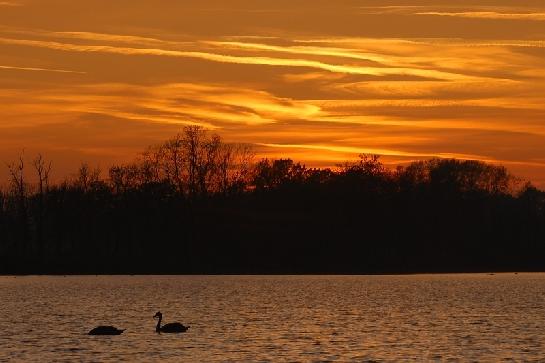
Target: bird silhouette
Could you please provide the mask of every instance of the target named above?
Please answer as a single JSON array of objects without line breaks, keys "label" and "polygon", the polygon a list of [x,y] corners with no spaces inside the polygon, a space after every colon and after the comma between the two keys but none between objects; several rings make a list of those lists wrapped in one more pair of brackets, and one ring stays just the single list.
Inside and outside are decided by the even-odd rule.
[{"label": "bird silhouette", "polygon": [[165,324],[166,325],[161,326],[162,318],[162,314],[161,312],[157,312],[154,316],[154,318],[158,318],[158,321],[156,327],[156,332],[159,333],[179,333],[186,332],[189,328],[189,326],[185,326],[182,324],[177,322]]},{"label": "bird silhouette", "polygon": [[118,329],[112,326],[99,326],[89,331],[88,335],[119,335],[123,333],[125,329]]}]

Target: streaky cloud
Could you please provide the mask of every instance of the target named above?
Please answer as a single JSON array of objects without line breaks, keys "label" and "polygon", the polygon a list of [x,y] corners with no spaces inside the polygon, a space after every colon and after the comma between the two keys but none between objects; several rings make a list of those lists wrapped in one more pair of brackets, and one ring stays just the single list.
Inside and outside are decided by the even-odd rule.
[{"label": "streaky cloud", "polygon": [[545,13],[507,13],[487,11],[478,11],[456,12],[447,12],[432,11],[428,12],[418,12],[414,15],[437,16],[453,17],[468,18],[485,19],[508,20],[524,20],[541,21],[545,21]]},{"label": "streaky cloud", "polygon": [[452,153],[419,153],[396,150],[376,148],[355,147],[351,146],[325,145],[301,144],[279,144],[259,143],[257,145],[275,148],[293,148],[319,150],[356,154],[374,154],[388,156],[420,157],[454,158],[457,158],[471,160],[491,160],[484,156],[466,154]]},{"label": "streaky cloud", "polygon": [[314,47],[298,46],[292,47],[278,46],[265,44],[238,42],[214,41],[209,41],[205,43],[223,47],[232,47],[238,49],[242,49],[262,51],[267,51],[287,53],[295,54],[316,55],[328,56],[346,58],[383,63],[387,61],[386,57],[376,54],[370,54],[372,53],[364,54],[360,53],[356,50],[352,50],[344,48],[336,48]]},{"label": "streaky cloud", "polygon": [[340,44],[348,46],[372,45],[381,44],[392,46],[414,45],[449,46],[457,46],[478,47],[482,46],[515,47],[532,47],[541,48],[545,47],[545,40],[541,40],[511,39],[507,38],[504,40],[482,39],[443,38],[407,38],[403,39],[391,38],[376,39],[370,38],[353,38],[333,37],[331,38],[295,39],[292,42],[304,44]]},{"label": "streaky cloud", "polygon": [[53,73],[69,73],[82,74],[86,74],[86,72],[69,70],[55,69],[42,68],[32,67],[24,67],[12,66],[0,65],[0,69],[9,70],[30,71],[55,72]]},{"label": "streaky cloud", "polygon": [[245,56],[238,56],[196,51],[183,51],[152,48],[140,48],[118,47],[107,45],[81,45],[48,41],[22,39],[0,38],[0,44],[7,44],[36,47],[64,51],[106,53],[124,55],[136,55],[163,56],[183,58],[193,58],[223,63],[290,67],[299,67],[319,69],[335,73],[339,73],[359,75],[385,76],[392,75],[409,75],[435,79],[451,80],[468,79],[475,79],[476,77],[430,69],[387,67],[373,67],[327,63],[313,60],[278,58],[258,56],[253,57]]}]

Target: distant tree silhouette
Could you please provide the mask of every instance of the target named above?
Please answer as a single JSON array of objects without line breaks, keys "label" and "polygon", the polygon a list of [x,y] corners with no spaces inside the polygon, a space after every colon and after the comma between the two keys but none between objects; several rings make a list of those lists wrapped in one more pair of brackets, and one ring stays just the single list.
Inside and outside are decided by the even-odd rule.
[{"label": "distant tree silhouette", "polygon": [[78,170],[78,173],[74,182],[74,186],[80,189],[84,192],[86,192],[97,186],[100,181],[100,177],[101,171],[98,167],[94,168],[90,167],[88,163],[82,163]]},{"label": "distant tree silhouette", "polygon": [[253,181],[254,185],[258,190],[265,189],[265,190],[278,188],[287,184],[292,184],[303,183],[307,176],[307,169],[299,163],[295,163],[290,159],[283,159],[273,160],[263,159],[256,164],[255,171],[255,175]]},{"label": "distant tree silhouette", "polygon": [[34,159],[32,164],[37,175],[38,179],[38,192],[34,197],[37,201],[36,206],[37,210],[34,214],[36,217],[35,225],[36,229],[36,241],[38,249],[38,255],[42,256],[44,252],[43,229],[44,220],[46,211],[45,204],[46,193],[49,191],[49,176],[52,169],[52,163],[45,160],[41,154],[37,154],[39,155]]},{"label": "distant tree silhouette", "polygon": [[30,228],[28,214],[28,203],[27,199],[28,191],[28,184],[25,175],[25,165],[24,156],[20,154],[18,161],[10,163],[7,165],[10,177],[10,188],[12,196],[12,201],[13,221],[16,229],[14,242],[16,246],[16,252],[22,254],[28,253],[30,248]]},{"label": "distant tree silhouette", "polygon": [[137,162],[126,165],[119,165],[111,167],[109,172],[110,180],[117,192],[130,188],[136,188],[155,183],[166,183],[176,187],[178,194],[191,198],[205,197],[211,193],[221,193],[225,194],[232,190],[241,188],[241,184],[245,183],[251,171],[252,153],[249,146],[241,144],[232,144],[224,143],[218,135],[210,134],[202,127],[192,126],[185,128],[183,133],[179,134],[160,145],[148,148]]},{"label": "distant tree silhouette", "polygon": [[31,162],[38,181],[32,185],[26,178],[24,157],[7,165],[10,177],[8,188],[0,193],[0,273],[384,273],[507,270],[545,270],[545,192],[514,177],[503,167],[472,160],[436,159],[418,161],[391,169],[385,166],[378,155],[361,154],[359,160],[342,164],[335,169],[314,169],[289,159],[264,159],[253,162],[254,154],[248,145],[223,142],[221,137],[192,125],[164,143],[150,147],[133,161],[109,168],[106,178],[101,178],[101,170],[83,163],[73,177],[53,185],[49,184],[51,164],[40,154]]}]

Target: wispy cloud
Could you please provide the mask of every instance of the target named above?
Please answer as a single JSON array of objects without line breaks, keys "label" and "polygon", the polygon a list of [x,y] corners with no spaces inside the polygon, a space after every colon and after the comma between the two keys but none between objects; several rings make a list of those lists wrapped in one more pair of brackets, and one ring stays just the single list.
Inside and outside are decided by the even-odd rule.
[{"label": "wispy cloud", "polygon": [[510,20],[531,20],[540,21],[545,20],[545,13],[543,8],[533,8],[521,6],[475,5],[470,6],[461,4],[459,5],[406,5],[384,6],[364,6],[358,7],[364,14],[373,15],[384,15],[391,14],[412,16],[413,15],[443,16],[469,18]]},{"label": "wispy cloud", "polygon": [[378,67],[338,64],[333,64],[316,60],[300,59],[279,58],[259,56],[239,56],[197,51],[183,51],[153,48],[139,48],[119,47],[108,45],[82,45],[49,41],[22,39],[0,38],[0,44],[6,44],[27,46],[52,49],[63,51],[106,53],[124,55],[137,55],[160,56],[184,58],[192,58],[223,63],[272,66],[313,68],[335,73],[378,76],[405,75],[436,79],[452,80],[463,79],[473,79],[474,77],[461,74],[457,74],[430,69],[407,68],[397,67]]},{"label": "wispy cloud", "polygon": [[450,12],[430,11],[428,12],[418,12],[414,14],[417,15],[438,16],[467,18],[488,19],[515,20],[526,20],[541,21],[545,21],[545,13],[505,13],[489,11],[476,11],[454,12]]},{"label": "wispy cloud", "polygon": [[56,72],[54,73],[69,73],[84,74],[87,72],[75,71],[71,70],[53,69],[44,68],[28,67],[22,67],[12,66],[0,65],[0,69],[10,70],[31,71]]},{"label": "wispy cloud", "polygon": [[489,47],[532,47],[541,48],[545,47],[545,40],[508,39],[502,40],[487,39],[483,40],[477,39],[445,38],[434,38],[402,39],[380,39],[382,40],[363,38],[325,38],[321,39],[298,39],[293,42],[315,44],[342,44],[346,46],[358,46],[362,44],[370,45],[377,44],[388,45],[392,47],[399,47],[421,45],[425,45],[447,47],[480,47],[484,46]]},{"label": "wispy cloud", "polygon": [[[0,110],[0,116],[10,115],[10,119],[16,124],[28,119],[33,120],[37,109],[43,114],[42,120],[54,121],[60,104],[64,113],[71,113],[75,115],[98,114],[125,119],[167,124],[198,124],[211,129],[233,125],[262,125],[300,118],[304,119],[319,115],[321,111],[317,105],[280,98],[263,91],[237,89],[230,87],[215,85],[182,83],[178,84],[166,84],[153,87],[147,87],[124,84],[98,84],[31,92],[25,91],[6,90],[0,93],[0,101],[7,106]],[[20,103],[23,98],[28,107],[21,111],[15,121],[16,106],[12,111],[11,105]]]},{"label": "wispy cloud", "polygon": [[263,51],[310,55],[315,55],[336,57],[354,59],[366,61],[371,61],[379,63],[383,63],[388,61],[387,57],[376,54],[363,54],[355,50],[343,48],[317,47],[295,46],[278,46],[266,44],[239,42],[219,41],[206,41],[205,43],[221,47],[228,48],[241,49],[257,51]]},{"label": "wispy cloud", "polygon": [[471,160],[482,160],[487,158],[481,155],[475,155],[452,153],[417,153],[400,150],[396,150],[377,148],[353,147],[349,146],[327,145],[292,144],[269,144],[261,143],[257,145],[276,148],[303,149],[327,151],[338,152],[348,154],[373,154],[387,156],[418,157],[416,158],[457,158]]},{"label": "wispy cloud", "polygon": [[[394,39],[368,39],[346,40],[351,43],[340,47],[327,46],[328,43],[337,43],[340,39],[324,39],[324,43],[317,46],[299,45],[303,40],[295,40],[289,45],[284,45],[226,40],[174,41],[148,37],[88,32],[55,32],[40,30],[3,29],[4,32],[50,38],[64,38],[85,41],[101,42],[101,45],[92,45],[68,44],[56,41],[15,39],[3,38],[6,42],[73,51],[92,52],[102,52],[132,55],[149,55],[193,58],[225,63],[277,66],[298,68],[305,67],[343,74],[383,76],[391,76],[395,75],[448,80],[467,79],[475,78],[464,74],[466,67],[461,66],[449,67],[449,64],[460,63],[460,58],[438,55],[432,56],[417,56],[413,54],[419,49],[410,49],[411,54],[398,55],[389,53],[393,48],[402,46],[416,48],[428,43],[420,41],[402,41]],[[303,59],[283,58],[284,54],[303,55]],[[444,46],[452,40],[438,40],[433,46]],[[116,44],[131,44],[134,48],[120,47]],[[251,56],[239,55],[240,51],[253,54]],[[267,39],[262,37],[251,37],[250,39]],[[473,61],[470,69],[476,69]],[[528,42],[524,45],[539,45]],[[438,64],[446,70],[439,69]]]}]

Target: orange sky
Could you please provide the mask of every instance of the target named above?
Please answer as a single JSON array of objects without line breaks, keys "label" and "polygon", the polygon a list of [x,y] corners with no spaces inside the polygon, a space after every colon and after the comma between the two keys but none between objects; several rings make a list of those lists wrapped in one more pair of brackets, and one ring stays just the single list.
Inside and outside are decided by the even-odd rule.
[{"label": "orange sky", "polygon": [[[388,164],[432,157],[456,157],[501,162],[516,173],[545,188],[545,4],[540,1],[454,1],[274,0],[138,0],[0,0],[0,162],[12,160],[23,148],[28,158],[39,151],[54,162],[55,177],[69,175],[82,160],[107,168],[112,163],[131,159],[145,147],[169,137],[188,124],[201,124],[215,130],[227,140],[254,143],[260,155],[290,156],[313,166],[330,166],[363,152],[384,154]],[[0,178],[6,179],[6,170],[0,169]]]}]

